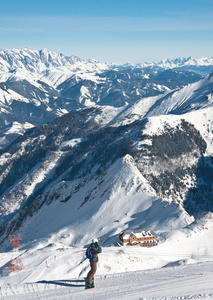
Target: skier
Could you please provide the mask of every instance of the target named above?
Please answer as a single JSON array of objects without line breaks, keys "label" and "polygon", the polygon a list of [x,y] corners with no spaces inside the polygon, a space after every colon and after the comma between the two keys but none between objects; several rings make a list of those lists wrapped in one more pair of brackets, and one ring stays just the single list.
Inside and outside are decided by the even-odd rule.
[{"label": "skier", "polygon": [[98,253],[100,253],[102,252],[102,248],[101,247],[98,243],[98,239],[96,238],[95,237],[92,241],[92,242],[88,248],[86,253],[91,252],[90,254],[87,254],[87,256],[90,260],[90,268],[91,268],[87,275],[87,288],[93,288],[94,286],[94,276],[97,270],[98,257]]}]

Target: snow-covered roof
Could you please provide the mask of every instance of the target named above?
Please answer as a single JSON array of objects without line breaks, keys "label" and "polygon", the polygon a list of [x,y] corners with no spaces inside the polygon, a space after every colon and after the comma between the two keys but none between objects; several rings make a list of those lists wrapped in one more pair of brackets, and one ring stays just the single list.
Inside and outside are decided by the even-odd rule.
[{"label": "snow-covered roof", "polygon": [[123,237],[123,239],[129,239],[131,235],[133,235],[137,237],[138,238],[147,237],[156,236],[156,233],[150,229],[145,229],[147,230],[140,230],[126,231],[121,234]]}]

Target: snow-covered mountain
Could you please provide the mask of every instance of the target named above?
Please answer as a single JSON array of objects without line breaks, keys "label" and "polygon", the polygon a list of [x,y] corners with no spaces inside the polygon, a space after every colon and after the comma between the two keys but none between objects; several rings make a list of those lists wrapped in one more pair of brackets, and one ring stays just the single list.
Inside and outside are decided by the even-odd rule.
[{"label": "snow-covered mountain", "polygon": [[39,51],[35,50],[31,50],[27,48],[22,49],[0,50],[0,82],[13,81],[21,80],[25,79],[29,81],[33,80],[34,81],[40,80],[50,85],[55,87],[57,86],[73,75],[76,75],[78,78],[86,80],[95,80],[95,74],[98,74],[105,70],[118,69],[127,69],[131,67],[140,69],[141,68],[157,67],[165,70],[167,69],[190,68],[193,66],[198,68],[209,67],[205,74],[211,73],[213,66],[213,57],[207,57],[198,59],[190,58],[179,58],[172,60],[163,60],[159,62],[146,62],[142,64],[135,64],[115,65],[98,62],[94,59],[87,60],[74,56],[67,56],[49,51],[45,49]]},{"label": "snow-covered mountain", "polygon": [[45,49],[38,51],[25,48],[24,49],[2,50],[0,52],[0,82],[13,81],[17,81],[27,79],[30,83],[32,79],[33,82],[40,80],[54,87],[58,85],[73,75],[76,75],[83,79],[89,79],[95,74],[93,73],[98,73],[108,68],[108,64],[101,63],[93,59],[89,60],[84,60],[74,56],[67,57],[62,54],[58,54]]},{"label": "snow-covered mountain", "polygon": [[147,62],[141,65],[144,67],[146,67],[144,66],[156,68],[171,69],[176,69],[181,68],[179,69],[193,70],[202,74],[212,73],[213,69],[212,67],[213,63],[213,57],[205,57],[196,59],[196,58],[189,57],[187,58],[182,57],[173,60],[169,59],[162,60],[159,62]]},{"label": "snow-covered mountain", "polygon": [[[0,205],[1,213],[1,222],[4,229],[4,236],[11,231],[11,226],[18,229],[33,210],[50,202],[49,195],[62,195],[62,202],[72,201],[72,194],[71,190],[84,191],[77,199],[84,199],[76,204],[80,212],[83,210],[83,204],[94,199],[99,199],[104,195],[104,201],[109,199],[111,192],[106,183],[102,186],[106,172],[109,172],[108,178],[112,177],[109,167],[126,155],[131,155],[134,159],[137,172],[141,173],[148,186],[148,194],[160,197],[170,203],[175,202],[186,208],[187,212],[196,216],[202,215],[213,209],[211,199],[212,195],[211,176],[205,176],[206,171],[211,175],[212,171],[212,103],[212,76],[208,75],[200,81],[187,86],[180,90],[153,97],[142,99],[136,103],[118,108],[107,106],[99,106],[72,111],[47,124],[30,130],[14,142],[7,150],[2,152],[0,164],[1,168],[1,201]],[[141,180],[136,179],[129,183],[127,179],[126,184],[120,182],[121,186],[131,186],[138,191],[144,189]],[[61,186],[61,182],[65,182],[62,186],[66,191],[53,192],[49,190],[54,186]],[[199,202],[199,194],[205,194],[205,201]],[[67,182],[73,187],[66,190]],[[197,198],[192,197],[196,192]],[[96,194],[100,190],[101,195]],[[51,196],[50,200],[56,198]],[[7,232],[4,226],[8,227]]]},{"label": "snow-covered mountain", "polygon": [[[198,81],[203,76],[213,71],[212,66],[212,58],[204,58],[199,60],[191,59],[177,59],[173,61],[166,61],[158,63],[147,63],[139,65],[114,65],[101,63],[93,59],[89,60],[84,60],[74,56],[69,57],[46,50],[35,51],[24,48],[25,49],[0,50],[0,122],[1,130],[0,134],[1,148],[4,148],[22,132],[18,133],[18,131],[12,132],[13,125],[19,123],[18,128],[25,128],[24,124],[27,122],[34,126],[47,123],[57,117],[74,109],[97,105],[107,105],[118,107],[134,103],[142,98],[157,95],[175,89],[179,89],[188,84]],[[195,72],[191,69],[196,67]]]}]

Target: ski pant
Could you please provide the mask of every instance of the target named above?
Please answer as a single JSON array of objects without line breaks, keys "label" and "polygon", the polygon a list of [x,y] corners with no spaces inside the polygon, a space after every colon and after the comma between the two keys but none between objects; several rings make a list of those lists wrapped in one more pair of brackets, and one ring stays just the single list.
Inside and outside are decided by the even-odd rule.
[{"label": "ski pant", "polygon": [[97,270],[97,262],[90,262],[90,268],[91,268],[87,275],[87,282],[90,284],[92,284],[92,280]]}]

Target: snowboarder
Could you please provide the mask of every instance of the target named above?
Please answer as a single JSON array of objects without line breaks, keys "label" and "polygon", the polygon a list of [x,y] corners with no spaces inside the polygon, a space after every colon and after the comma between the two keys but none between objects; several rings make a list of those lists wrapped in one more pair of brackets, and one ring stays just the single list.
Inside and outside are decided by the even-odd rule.
[{"label": "snowboarder", "polygon": [[97,270],[98,257],[98,253],[100,253],[102,252],[102,248],[101,247],[98,243],[98,239],[96,238],[95,237],[92,241],[92,242],[88,248],[87,249],[86,254],[87,256],[90,260],[90,268],[91,268],[87,275],[87,288],[93,288],[94,286],[94,276]]}]

